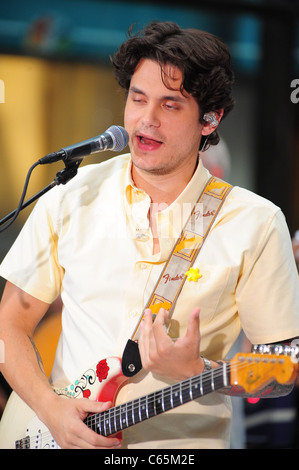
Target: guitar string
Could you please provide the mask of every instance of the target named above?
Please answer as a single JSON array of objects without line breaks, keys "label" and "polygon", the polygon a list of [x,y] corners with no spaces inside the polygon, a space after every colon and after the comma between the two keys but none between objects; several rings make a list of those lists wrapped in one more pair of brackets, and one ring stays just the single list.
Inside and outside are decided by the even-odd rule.
[{"label": "guitar string", "polygon": [[[187,391],[192,392],[191,387],[195,385],[200,385],[203,389],[207,383],[211,383],[211,379],[216,379],[222,376],[226,373],[226,369],[232,373],[237,370],[240,371],[244,368],[248,368],[249,365],[259,367],[261,364],[261,360],[253,362],[247,360],[240,362],[225,362],[226,366],[222,366],[211,371],[207,371],[165,388],[155,391],[148,395],[137,398],[129,402],[115,406],[103,412],[88,416],[85,420],[94,420],[93,424],[98,425],[101,420],[103,425],[104,422],[112,416],[114,420],[120,419],[124,413],[133,412],[134,410],[133,405],[137,406],[139,408],[146,405],[147,407],[157,402],[158,397],[165,401],[173,394],[174,389],[182,394]],[[50,431],[48,430],[41,434],[42,438],[52,437]],[[106,435],[110,435],[120,431],[131,425],[131,424],[127,426],[127,422],[125,422],[123,428]],[[28,438],[32,441],[36,441],[36,436]],[[26,441],[27,437],[26,437],[17,441],[18,442]],[[148,416],[143,416],[142,420],[148,419]],[[187,403],[187,399],[178,405]],[[199,398],[205,394],[201,394],[198,398]],[[220,389],[224,387],[224,385],[220,387]],[[192,401],[191,397],[188,401]],[[175,409],[178,406],[174,406]]]}]

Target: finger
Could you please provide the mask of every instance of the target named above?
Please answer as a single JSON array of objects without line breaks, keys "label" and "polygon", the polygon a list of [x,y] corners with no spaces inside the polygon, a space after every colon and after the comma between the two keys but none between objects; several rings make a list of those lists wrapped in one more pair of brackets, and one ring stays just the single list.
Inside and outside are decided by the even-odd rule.
[{"label": "finger", "polygon": [[156,326],[153,325],[157,325],[162,322],[158,320],[159,313],[158,315],[153,315],[151,310],[149,309],[145,309],[144,314],[143,320],[141,324],[141,330],[140,341],[145,349],[149,351],[151,348],[155,346],[155,339],[153,331]]},{"label": "finger", "polygon": [[199,341],[200,337],[200,317],[199,319],[200,310],[199,308],[195,308],[191,313],[189,317],[188,322],[186,334],[186,338],[190,341]]},{"label": "finger", "polygon": [[155,322],[153,322],[157,325],[161,325],[164,326],[167,322],[169,319],[169,311],[164,308],[160,308],[160,309],[155,319]]},{"label": "finger", "polygon": [[148,361],[149,350],[150,338],[152,335],[152,325],[153,321],[152,317],[152,313],[150,309],[145,309],[142,322],[141,321],[140,335],[138,343],[140,355],[143,367],[146,367],[146,365]]},{"label": "finger", "polygon": [[162,308],[161,308],[158,313],[154,322],[152,330],[153,330],[153,337],[156,343],[159,343],[163,341],[171,342],[172,341],[168,335],[167,330],[167,324],[169,320],[169,313],[166,309]]},{"label": "finger", "polygon": [[153,315],[151,309],[147,308],[146,310],[145,308],[144,315],[142,325],[143,329],[145,327],[149,330],[151,330],[152,325],[156,317],[156,315]]},{"label": "finger", "polygon": [[[81,431],[77,433],[78,436],[76,444],[81,448],[118,448],[122,442],[115,436],[107,437],[101,435],[89,428],[86,424],[81,421],[79,430]],[[82,399],[82,403],[80,403],[81,410],[85,412],[86,415],[90,414],[99,413],[103,412],[107,410],[112,407],[112,402],[99,402],[91,400],[86,399]]]},{"label": "finger", "polygon": [[113,405],[111,401],[103,402],[99,402],[94,400],[90,400],[87,398],[83,398],[82,401],[82,408],[87,414],[94,413],[100,413],[112,407],[112,405]]}]

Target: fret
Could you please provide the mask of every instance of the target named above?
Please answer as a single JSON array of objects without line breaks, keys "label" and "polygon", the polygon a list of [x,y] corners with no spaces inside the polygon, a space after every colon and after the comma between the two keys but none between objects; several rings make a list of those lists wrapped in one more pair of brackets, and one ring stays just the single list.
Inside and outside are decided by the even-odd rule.
[{"label": "fret", "polygon": [[[214,384],[215,390],[218,390],[227,384],[227,374],[226,367],[222,369],[222,374],[218,373],[217,376],[215,373],[214,376]],[[216,372],[219,369],[215,369]]]},{"label": "fret", "polygon": [[140,422],[139,413],[139,398],[138,400],[134,400],[132,403],[132,412],[133,424],[138,424],[136,423]]},{"label": "fret", "polygon": [[92,428],[92,429],[97,431],[99,434],[103,435],[104,433],[103,434],[103,429],[102,424],[103,426],[103,421],[105,420],[105,416],[103,415],[99,415],[99,417],[97,425],[97,429]]},{"label": "fret", "polygon": [[211,373],[211,387],[212,391],[215,391],[214,377],[214,373],[212,368]]},{"label": "fret", "polygon": [[117,428],[118,430],[122,430],[121,414],[121,408],[119,405],[117,408],[117,418],[118,416],[117,424]]},{"label": "fret", "polygon": [[128,421],[128,405],[126,402],[125,413],[125,419],[126,427],[127,427],[129,426]]},{"label": "fret", "polygon": [[163,388],[161,395],[162,410],[164,413],[165,411],[165,407],[164,394],[164,390]]},{"label": "fret", "polygon": [[120,408],[120,419],[121,429],[125,429],[127,427],[123,425],[126,425],[126,405],[122,405]]},{"label": "fret", "polygon": [[164,413],[170,409],[171,409],[171,404],[170,397],[171,393],[170,392],[170,388],[166,388],[168,389],[164,389],[162,395],[163,405],[162,407]]},{"label": "fret", "polygon": [[173,398],[173,394],[171,393],[170,401],[171,403],[171,408],[174,408]]},{"label": "fret", "polygon": [[193,399],[193,394],[191,377],[189,380],[189,396],[191,402]]},{"label": "fret", "polygon": [[154,408],[153,412],[154,410],[154,416],[158,415],[157,414],[156,399],[155,398],[156,394],[153,394],[154,400],[153,398]]},{"label": "fret", "polygon": [[134,403],[132,402],[130,403],[128,403],[128,427],[135,424],[134,409]]},{"label": "fret", "polygon": [[163,413],[163,407],[164,407],[162,394],[161,391],[157,391],[159,392],[155,392],[154,397],[155,397],[156,411],[156,415]]},{"label": "fret", "polygon": [[[173,403],[173,407],[177,407],[179,403],[179,393],[177,389],[177,386],[173,386],[172,389],[173,390],[172,395]],[[175,389],[175,393],[174,391]]]},{"label": "fret", "polygon": [[182,404],[186,403],[190,401],[190,379],[186,379],[183,383],[183,386],[181,383],[181,394]]},{"label": "fret", "polygon": [[179,395],[180,401],[181,406],[183,403],[184,403],[182,393],[182,384],[181,382],[179,386],[180,390]]},{"label": "fret", "polygon": [[142,400],[141,411],[140,409],[141,413],[141,421],[145,420],[147,418],[146,413],[146,404],[144,396]]},{"label": "fret", "polygon": [[139,404],[138,408],[139,422],[142,422],[141,408],[140,403],[140,397],[138,400]]},{"label": "fret", "polygon": [[228,363],[224,362],[223,365],[223,383],[224,387],[227,387],[228,385],[228,373],[227,369],[228,367]]},{"label": "fret", "polygon": [[117,432],[118,428],[117,427],[116,417],[117,411],[118,410],[114,409],[114,421],[113,419],[114,425],[114,432]]},{"label": "fret", "polygon": [[204,394],[203,390],[203,386],[202,375],[200,377],[200,395],[203,396]]},{"label": "fret", "polygon": [[135,419],[135,412],[133,404],[132,405],[132,424],[135,425],[136,424]]},{"label": "fret", "polygon": [[111,416],[113,413],[110,408],[108,411],[108,419],[106,421],[106,425],[108,424],[109,429],[109,433],[112,434],[112,427]]},{"label": "fret", "polygon": [[107,420],[105,419],[103,420],[104,430],[104,435],[107,436],[107,431],[106,424]]}]

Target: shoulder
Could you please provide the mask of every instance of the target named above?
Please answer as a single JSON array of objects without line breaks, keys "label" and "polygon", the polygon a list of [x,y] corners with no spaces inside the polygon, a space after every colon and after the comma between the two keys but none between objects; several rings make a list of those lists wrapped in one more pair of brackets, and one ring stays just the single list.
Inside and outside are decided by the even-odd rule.
[{"label": "shoulder", "polygon": [[233,216],[245,222],[254,219],[257,224],[259,220],[263,222],[283,216],[280,208],[269,200],[249,190],[235,186],[231,190],[223,207],[223,215],[229,216]]},{"label": "shoulder", "polygon": [[261,208],[270,212],[275,213],[281,209],[269,200],[247,189],[236,186],[234,186],[229,196],[229,203],[236,206],[241,208],[256,209]]},{"label": "shoulder", "polygon": [[231,237],[244,240],[254,240],[256,245],[263,241],[267,240],[269,236],[278,233],[284,238],[289,237],[289,233],[285,217],[280,208],[269,200],[253,192],[243,188],[237,187],[233,187],[226,199],[222,207],[217,220],[217,225],[227,230]]},{"label": "shoulder", "polygon": [[122,181],[125,181],[125,177],[130,160],[130,154],[124,154],[100,163],[86,165],[79,168],[77,174],[74,178],[64,185],[62,184],[57,186],[40,198],[33,210],[30,218],[32,221],[46,218],[48,222],[57,227],[61,225],[61,220],[66,218],[70,213],[74,217],[87,213],[95,207],[101,199],[109,200],[117,194],[120,194],[122,186]]},{"label": "shoulder", "polygon": [[74,201],[81,198],[79,196],[88,192],[91,194],[98,193],[104,188],[107,187],[113,188],[125,175],[130,161],[130,154],[123,154],[100,163],[86,165],[79,168],[76,176],[66,184],[57,186],[52,190],[48,197],[45,198],[45,204],[56,199],[61,202],[66,200],[75,202]]},{"label": "shoulder", "polygon": [[69,188],[74,187],[79,187],[85,184],[89,184],[95,182],[99,185],[106,181],[107,178],[112,179],[119,176],[122,172],[126,170],[130,160],[130,154],[123,154],[109,159],[100,163],[90,164],[80,167],[77,174],[67,185]]}]

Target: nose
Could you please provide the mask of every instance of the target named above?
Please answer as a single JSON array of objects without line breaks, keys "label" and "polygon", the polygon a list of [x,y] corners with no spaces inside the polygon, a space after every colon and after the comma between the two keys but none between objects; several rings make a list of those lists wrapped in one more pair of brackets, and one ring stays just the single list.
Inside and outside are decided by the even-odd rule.
[{"label": "nose", "polygon": [[154,104],[147,104],[147,106],[145,106],[143,110],[143,114],[141,118],[141,123],[146,127],[160,127],[161,123],[160,120],[159,111],[159,107]]}]

